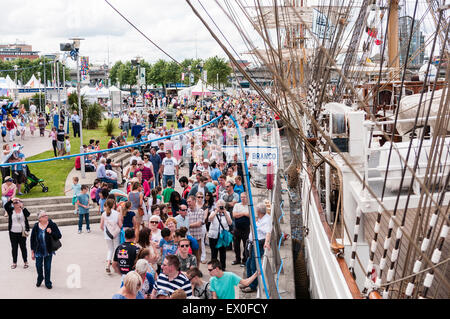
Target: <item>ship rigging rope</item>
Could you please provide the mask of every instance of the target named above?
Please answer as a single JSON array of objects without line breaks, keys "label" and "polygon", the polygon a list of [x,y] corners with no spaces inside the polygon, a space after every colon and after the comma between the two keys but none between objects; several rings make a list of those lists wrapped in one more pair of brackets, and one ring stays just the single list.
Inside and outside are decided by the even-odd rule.
[{"label": "ship rigging rope", "polygon": [[[339,149],[334,144],[329,137],[325,134],[315,118],[310,114],[307,111],[298,100],[298,98],[290,92],[290,90],[286,87],[285,83],[280,80],[280,84],[283,88],[290,96],[293,101],[300,107],[305,115],[307,115],[311,122],[322,135],[335,152],[340,153]],[[348,87],[352,90],[354,95],[359,99],[359,101],[365,108],[367,113],[372,117],[375,117],[368,108],[366,103],[360,99],[358,95],[356,94],[352,85],[346,77],[337,69],[337,72],[342,76]],[[432,197],[427,187],[418,179],[418,182],[432,202],[436,204],[436,201]],[[347,159],[343,158],[346,163],[362,183],[362,181],[353,166],[349,163]],[[394,148],[398,155],[400,160],[404,162],[406,161],[395,146]],[[318,42],[318,41],[314,34],[307,26],[307,29],[310,33],[314,41]],[[416,174],[406,162],[406,164],[411,174],[415,175]],[[383,136],[389,141],[391,140],[383,131]],[[369,189],[372,196],[376,198],[376,196],[373,191],[374,190]],[[327,56],[328,54],[325,48],[321,47],[321,49]],[[336,62],[332,59],[329,61],[336,67]],[[280,78],[278,74],[271,70],[275,77]],[[377,199],[378,203],[384,208],[384,205]],[[267,68],[271,69],[270,64]],[[298,16],[301,20],[303,19],[299,16]],[[375,125],[379,128],[378,124]]]},{"label": "ship rigging rope", "polygon": [[419,275],[431,270],[435,269],[444,264],[448,263],[450,260],[450,258],[448,258],[432,266],[422,270],[418,272],[401,278],[388,282],[381,284],[380,287],[383,287],[395,284],[395,283],[404,281],[415,276]]},{"label": "ship rigging rope", "polygon": [[[278,80],[280,84],[283,88],[290,96],[295,103],[299,105],[302,110],[310,119],[313,124],[321,133],[330,146],[337,152],[339,153],[339,151],[332,141],[330,139],[323,131],[321,127],[318,124],[314,117],[305,110],[301,103],[298,102],[298,98],[291,93],[279,76],[276,72],[275,73],[269,64],[267,66]],[[372,189],[368,186],[368,190],[378,203],[384,211],[387,211],[384,205],[374,193]],[[358,179],[362,182],[362,180],[354,168],[344,156],[343,159]],[[424,258],[428,264],[431,264],[430,260],[424,255]],[[317,41],[316,37],[312,34],[310,29],[307,28],[311,34],[313,39]],[[424,186],[424,191],[430,196],[429,191]],[[414,247],[416,251],[420,251],[420,249],[413,243]],[[441,279],[443,278],[441,273],[437,272],[438,277]],[[408,240],[412,241],[409,235],[405,234],[405,236]],[[348,82],[344,76],[344,79],[349,87],[353,89],[348,83]],[[327,53],[322,47],[323,52],[327,55]],[[430,199],[434,202],[434,200],[431,196]],[[416,173],[411,170],[414,175]],[[398,223],[394,219],[394,223]],[[335,62],[331,60],[332,64]],[[396,149],[397,153],[399,151]],[[420,183],[422,186],[424,184]]]},{"label": "ship rigging rope", "polygon": [[[58,160],[71,158],[81,156],[91,155],[114,151],[144,145],[153,142],[166,139],[177,136],[192,132],[203,128],[209,125],[214,123],[222,118],[223,114],[198,127],[176,133],[158,138],[141,142],[136,143],[117,147],[108,149],[90,152],[84,153],[74,154],[44,159],[20,162],[21,165],[27,164],[31,164],[40,163]],[[16,162],[11,163],[1,163],[0,166],[1,167],[13,166],[19,164]]]},{"label": "ship rigging rope", "polygon": [[[274,105],[269,103],[270,106],[277,112],[279,112],[279,114],[282,114]],[[401,155],[397,149],[396,148],[396,152],[399,153],[399,158],[404,161],[403,157]],[[430,196],[429,192],[425,187],[424,190],[427,194],[429,196]],[[415,173],[412,169],[408,167],[412,174],[416,174]],[[389,141],[389,137],[384,133],[385,138]],[[317,40],[314,35],[312,35],[313,39],[317,42]],[[366,103],[362,101],[359,101],[363,104],[366,105]],[[285,119],[284,122],[290,123],[288,118],[287,122]],[[371,114],[370,109],[368,110],[368,114]],[[263,61],[266,61],[261,57],[259,58]],[[333,60],[329,60],[333,63],[335,62]],[[311,34],[311,29],[310,31],[308,27],[308,30]],[[351,86],[350,87],[353,91],[353,87]],[[347,85],[349,85],[348,81],[346,81],[347,83]],[[263,96],[264,98],[264,93],[261,93]],[[326,51],[325,54],[328,54]],[[274,73],[273,69],[272,72],[273,73]],[[345,80],[346,80],[345,76],[344,79]],[[295,128],[293,129],[297,131]],[[299,17],[300,19],[302,18],[300,17]],[[247,41],[249,41],[248,38]]]},{"label": "ship rigging rope", "polygon": [[[445,142],[445,140],[439,132],[441,133],[443,121],[438,121],[436,129],[436,134],[433,135],[433,139],[430,150],[425,176],[425,180],[427,181],[429,172],[431,169],[431,180],[434,176],[433,190],[438,182],[438,172],[434,173],[435,169],[439,169],[436,165],[436,161],[440,163],[442,159]],[[425,136],[425,130],[422,130],[420,144],[418,147],[418,152],[414,166],[414,170],[418,169],[418,164],[423,141]],[[425,122],[422,126],[426,127],[427,125],[432,103],[434,93],[436,89],[437,82],[435,82],[430,101],[430,105],[427,113]],[[411,179],[408,191],[408,195],[404,210],[407,210],[414,180],[415,178]],[[440,115],[443,110],[448,110],[447,103],[443,102],[445,97],[443,94],[438,112]],[[448,182],[448,176],[446,182],[442,187],[439,204],[442,205],[443,198]],[[429,231],[427,231],[427,240],[430,240],[431,234],[435,229],[434,225],[430,221]],[[408,284],[407,295],[412,292],[414,285],[412,282]],[[439,211],[435,210],[432,216],[437,218]],[[444,163],[447,163],[449,153],[447,148],[447,154]],[[427,213],[426,212],[427,220],[431,210],[431,205]],[[439,74],[441,63],[438,66],[437,74]],[[410,256],[408,247],[407,261]],[[437,156],[438,146],[440,146],[439,154]],[[444,53],[444,45],[441,54],[442,56]],[[445,119],[445,117],[439,117],[439,119]],[[405,274],[406,269],[402,270]],[[447,71],[447,81],[448,79],[448,73]],[[414,130],[411,134],[415,134]],[[420,200],[419,206],[420,208],[421,201]],[[417,215],[414,219],[418,219]],[[447,30],[447,37],[448,35],[448,28]],[[444,164],[444,171],[446,169]]]},{"label": "ship rigging rope", "polygon": [[[418,119],[421,112],[421,106],[424,93],[427,82],[427,76],[423,83],[422,92],[420,96],[419,105],[417,109],[416,116],[413,129],[411,134],[415,134],[418,124]],[[415,177],[416,176],[412,176],[409,188],[409,192],[403,214],[401,224],[402,230],[406,222],[406,218],[408,211],[408,205],[410,197],[410,194]],[[421,152],[425,134],[421,134],[420,143],[417,150],[419,154],[416,154],[416,157],[413,170],[416,171],[420,158],[420,152]],[[401,240],[401,234],[397,234],[396,238],[394,254],[400,248]],[[399,190],[396,200],[394,208],[393,215],[395,217],[397,212],[398,206],[400,199],[401,192]],[[408,149],[406,159],[407,164],[409,159],[412,150],[413,150],[412,144],[415,139],[411,138]],[[399,189],[401,190],[403,186],[404,181],[406,172],[406,166],[402,171]],[[393,271],[394,267],[398,262],[397,258],[391,258],[391,264],[388,273]],[[428,109],[426,122],[424,125],[425,127],[428,120],[429,113],[431,109],[432,98],[434,93],[432,90],[432,95],[430,101],[430,106]],[[437,31],[436,34],[431,51],[431,55],[435,54],[434,53],[435,47],[437,40]],[[431,58],[429,62],[428,62],[426,74],[428,75],[431,63]],[[389,165],[388,163],[388,168],[386,169],[385,180],[386,181]],[[390,286],[386,286],[384,294],[386,294]],[[436,137],[439,138],[439,135],[435,135],[432,141],[436,141]],[[396,118],[395,123],[397,120],[398,112],[396,112]],[[442,16],[442,12],[440,15],[440,21]],[[436,86],[437,82],[435,81],[434,85]],[[441,99],[445,98],[444,94]],[[383,189],[384,192],[385,185]],[[399,105],[397,108],[399,109]],[[416,6],[417,8],[417,1]],[[402,82],[403,85],[403,79]],[[388,161],[389,164],[389,158]]]},{"label": "ship rigging rope", "polygon": [[[273,69],[270,65],[266,63],[267,66],[272,73],[276,78],[282,89],[289,94],[290,98],[295,102],[310,119],[313,124],[322,134],[324,138],[329,144],[333,149],[339,153],[339,151],[326,134],[323,134],[322,130],[315,119],[308,113],[305,110],[301,103],[299,103],[298,98],[292,94],[278,74]],[[214,33],[197,13],[196,13],[202,21],[205,26],[211,34],[227,54],[231,60],[235,60],[229,52],[215,35]],[[368,186],[368,189],[371,194],[376,200],[382,209],[386,211],[386,209],[383,204],[376,196]],[[361,179],[357,173],[352,165],[344,158],[343,159],[353,172],[357,178],[361,181]],[[430,200],[434,202],[434,200],[431,196],[428,190],[419,180],[419,183],[430,198]],[[344,80],[353,91],[353,88],[345,77],[343,77]],[[420,253],[420,249],[413,242],[414,249]],[[429,259],[425,256],[423,256],[426,262],[430,264]],[[442,280],[442,275],[437,271],[437,276]],[[314,41],[318,42],[314,34],[311,35]],[[405,236],[406,238],[411,241],[411,239],[406,233]],[[267,98],[263,91],[262,94],[263,98]],[[266,60],[260,56],[259,58],[264,62]],[[328,53],[322,48],[320,49],[326,54]],[[241,70],[241,71],[246,77],[245,71]],[[412,175],[416,173],[409,168],[412,172]],[[269,103],[270,106],[273,107],[273,103]],[[311,34],[311,30],[307,27],[308,30]],[[364,106],[365,102],[360,101]],[[335,64],[331,58],[331,63]],[[196,10],[191,6],[195,13]],[[400,156],[401,159],[404,160],[401,155]],[[257,89],[259,89],[252,84],[251,84]],[[398,223],[395,220],[394,223]],[[396,148],[394,149],[398,152]]]}]

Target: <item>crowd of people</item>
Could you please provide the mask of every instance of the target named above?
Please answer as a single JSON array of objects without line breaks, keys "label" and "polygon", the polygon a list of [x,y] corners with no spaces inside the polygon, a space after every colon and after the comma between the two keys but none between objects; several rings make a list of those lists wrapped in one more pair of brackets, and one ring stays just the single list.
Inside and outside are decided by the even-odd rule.
[{"label": "crowd of people", "polygon": [[[95,171],[97,177],[92,186],[80,185],[78,178],[74,178],[72,187],[74,211],[79,216],[78,233],[83,233],[83,223],[90,233],[89,211],[96,208],[101,215],[100,228],[104,232],[105,246],[105,273],[115,272],[122,275],[121,287],[112,298],[234,298],[234,287],[240,285],[244,292],[256,292],[257,275],[250,225],[249,204],[245,186],[246,174],[238,146],[238,131],[230,118],[225,116],[208,125],[204,124],[228,112],[234,116],[241,126],[241,133],[247,143],[255,135],[270,133],[271,124],[275,117],[258,97],[246,95],[236,98],[224,97],[202,106],[198,105],[188,106],[184,99],[169,98],[167,103],[174,111],[175,127],[168,128],[166,112],[156,108],[145,114],[138,112],[123,112],[120,118],[121,135],[111,138],[108,149],[120,146],[128,146],[127,139],[130,133],[134,138],[134,142],[153,141],[137,146],[130,145],[127,149],[132,155],[126,166],[111,160],[107,152],[84,156],[86,171]],[[256,223],[261,251],[269,246],[272,221],[264,203],[258,203],[256,207],[257,219]],[[5,207],[17,201],[9,176],[5,176],[2,197]],[[243,279],[225,269],[231,264],[246,267],[247,278]],[[17,246],[23,247],[23,238],[11,240],[13,247],[13,265],[17,265]],[[204,282],[200,264],[207,265],[210,278],[209,282]],[[99,150],[98,142],[91,140],[85,151]],[[226,261],[227,250],[234,250],[234,261]],[[55,157],[60,147],[57,130],[52,136],[56,139]],[[43,227],[33,228],[35,237],[40,239]],[[17,218],[10,218],[15,233],[18,229]],[[61,235],[50,222],[50,234]],[[206,260],[206,246],[211,251],[211,261]],[[82,165],[79,157],[74,164],[77,169]],[[37,282],[39,286],[44,277],[39,275]],[[205,125],[200,129],[189,132],[185,131]],[[10,208],[6,213],[16,217]],[[46,284],[51,287],[51,282],[45,278]],[[23,216],[27,216],[26,209],[22,209]],[[22,251],[22,255],[26,262],[26,252]],[[46,215],[43,211],[40,217],[45,219]],[[45,268],[46,260],[40,257]],[[26,221],[24,229],[30,229]],[[39,242],[45,246],[45,239]]]}]

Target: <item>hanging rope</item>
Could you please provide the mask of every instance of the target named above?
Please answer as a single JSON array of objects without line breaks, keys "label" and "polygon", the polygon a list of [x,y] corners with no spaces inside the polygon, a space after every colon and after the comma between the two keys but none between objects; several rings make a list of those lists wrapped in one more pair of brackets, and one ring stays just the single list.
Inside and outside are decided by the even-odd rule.
[{"label": "hanging rope", "polygon": [[[20,162],[20,164],[31,164],[40,163],[58,160],[71,158],[79,156],[84,156],[105,153],[128,148],[135,147],[143,145],[157,141],[162,140],[181,135],[195,131],[203,128],[217,121],[223,117],[223,114],[214,119],[198,127],[177,133],[150,140],[145,141],[127,145],[117,147],[108,149],[90,152],[84,153],[74,154],[58,157],[29,161]],[[14,162],[12,163],[1,163],[0,167],[4,167],[16,165],[19,163]]]}]

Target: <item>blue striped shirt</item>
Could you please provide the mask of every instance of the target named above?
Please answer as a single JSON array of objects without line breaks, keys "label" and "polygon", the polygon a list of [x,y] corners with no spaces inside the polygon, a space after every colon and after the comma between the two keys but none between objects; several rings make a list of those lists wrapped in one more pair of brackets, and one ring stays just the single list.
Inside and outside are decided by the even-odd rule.
[{"label": "blue striped shirt", "polygon": [[157,280],[154,285],[154,289],[157,291],[162,289],[166,291],[171,295],[175,290],[179,289],[183,289],[186,293],[187,297],[190,297],[192,294],[192,287],[190,282],[186,276],[183,273],[179,272],[178,276],[171,281],[169,281],[168,277],[163,272],[159,275]]}]

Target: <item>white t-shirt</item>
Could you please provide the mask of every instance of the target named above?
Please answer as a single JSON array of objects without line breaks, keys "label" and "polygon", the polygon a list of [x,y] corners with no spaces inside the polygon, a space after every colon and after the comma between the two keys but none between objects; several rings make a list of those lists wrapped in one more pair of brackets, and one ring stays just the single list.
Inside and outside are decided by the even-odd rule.
[{"label": "white t-shirt", "polygon": [[111,170],[106,170],[106,173],[105,174],[107,178],[113,180],[117,180],[118,176],[117,173]]},{"label": "white t-shirt", "polygon": [[151,233],[151,242],[153,242],[159,245],[160,242],[162,238],[161,234],[161,230],[159,228],[156,233]]},{"label": "white t-shirt", "polygon": [[[259,240],[265,239],[266,234],[272,230],[272,219],[270,215],[269,214],[265,214],[262,219],[257,219],[256,222],[256,227],[257,231],[258,239]],[[252,242],[253,238],[252,232],[250,232],[249,236],[249,240]]]},{"label": "white t-shirt", "polygon": [[[108,224],[107,223],[107,222],[113,224],[118,224],[119,216],[119,212],[113,209],[112,209],[110,214],[111,215],[107,216],[106,211],[102,213],[105,223],[105,226]],[[104,238],[106,239],[110,239],[110,238],[106,233],[106,227],[105,228],[104,226]]]},{"label": "white t-shirt", "polygon": [[[153,140],[159,138],[159,136],[153,133],[150,133],[148,137],[149,140]],[[153,141],[155,142],[151,142],[151,146],[158,146],[159,141]]]},{"label": "white t-shirt", "polygon": [[179,165],[178,164],[177,160],[173,157],[170,158],[166,157],[165,157],[162,162],[162,165],[164,165],[164,168],[163,175],[175,175],[175,166]]}]

